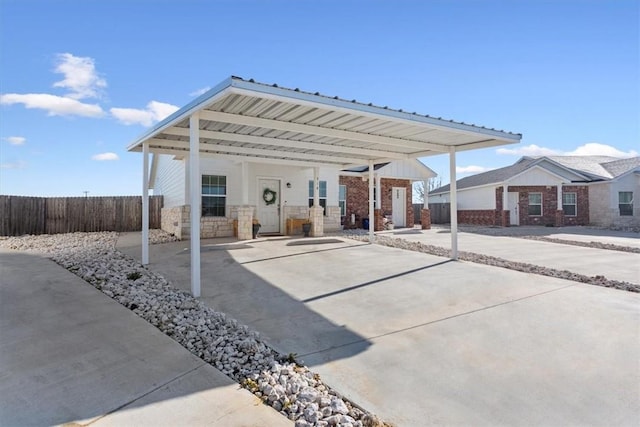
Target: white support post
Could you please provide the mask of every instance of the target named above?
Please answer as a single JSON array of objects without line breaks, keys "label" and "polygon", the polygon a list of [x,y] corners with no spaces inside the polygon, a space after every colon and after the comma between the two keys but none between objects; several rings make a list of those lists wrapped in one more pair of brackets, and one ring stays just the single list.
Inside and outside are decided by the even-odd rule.
[{"label": "white support post", "polygon": [[429,201],[428,197],[429,187],[429,180],[424,180],[423,183],[423,208],[428,210],[429,206]]},{"label": "white support post", "polygon": [[458,246],[457,231],[458,226],[457,221],[457,194],[456,171],[456,155],[455,146],[451,146],[449,150],[450,170],[450,208],[451,246],[451,260],[458,260]]},{"label": "white support post", "polygon": [[194,297],[200,297],[201,293],[200,237],[201,197],[201,184],[199,154],[199,113],[195,112],[190,118],[190,132],[189,130],[190,142],[189,162],[190,170],[189,182],[190,192],[190,220],[191,230],[190,234],[191,262],[191,292]]},{"label": "white support post", "polygon": [[[372,159],[369,162],[369,242],[372,243],[374,242],[374,228],[375,224],[374,205],[374,165]],[[378,199],[380,199],[380,194],[378,194]]]},{"label": "white support post", "polygon": [[143,172],[142,195],[142,252],[141,256],[143,265],[149,264],[149,145],[148,141],[143,141]]},{"label": "white support post", "polygon": [[249,187],[248,168],[248,164],[244,160],[241,164],[241,170],[242,178],[241,183],[242,187],[241,191],[242,201],[242,205],[245,206],[249,205]]},{"label": "white support post", "polygon": [[561,182],[560,181],[557,185],[557,209],[558,211],[563,210],[563,198],[562,194],[563,190],[563,183]]},{"label": "white support post", "polygon": [[504,211],[509,210],[508,201],[508,185],[506,184],[503,185],[502,204],[502,210]]},{"label": "white support post", "polygon": [[320,206],[319,199],[319,167],[314,167],[314,180],[313,184],[314,188],[313,199],[313,205],[314,207],[318,207]]},{"label": "white support post", "polygon": [[376,204],[376,209],[381,209],[381,201],[382,197],[381,192],[381,177],[378,175],[375,180],[376,184],[377,193]]}]

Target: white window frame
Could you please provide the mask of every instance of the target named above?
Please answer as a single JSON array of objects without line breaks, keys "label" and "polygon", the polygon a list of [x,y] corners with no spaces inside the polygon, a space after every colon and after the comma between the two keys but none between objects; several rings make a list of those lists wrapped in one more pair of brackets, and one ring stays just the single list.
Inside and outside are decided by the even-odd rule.
[{"label": "white window frame", "polygon": [[[619,191],[618,194],[618,210],[619,216],[632,216],[634,215],[633,208],[633,192],[631,191]],[[629,194],[631,199],[627,202],[622,203],[622,197],[620,197],[624,194]],[[622,207],[624,205],[629,206],[629,210],[624,213]]]},{"label": "white window frame", "polygon": [[[201,174],[201,195],[202,199],[201,216],[206,217],[215,218],[226,217],[227,199],[227,175]],[[204,190],[204,180],[209,177],[224,178],[224,194],[206,194]],[[224,205],[224,211],[222,215],[205,215],[205,204],[204,202],[206,198],[222,198]]]},{"label": "white window frame", "polygon": [[[568,192],[564,193],[563,191],[562,198],[562,209],[565,216],[568,216],[573,217],[577,216],[577,192]],[[572,206],[575,213],[571,214],[567,214],[565,208],[565,206]],[[573,195],[573,203],[569,203],[565,200],[565,196],[569,196],[567,195]]]},{"label": "white window frame", "polygon": [[[543,216],[543,193],[541,192],[529,192],[528,195],[528,216],[534,216],[539,217]],[[538,203],[532,204],[531,201],[531,196],[533,195],[536,194],[540,195],[540,202]],[[540,213],[538,214],[531,214],[531,207],[534,206],[539,206],[540,208]]]},{"label": "white window frame", "polygon": [[[319,180],[319,203],[324,209],[324,216],[327,216],[327,180]],[[314,191],[313,180],[309,180],[309,207],[313,207]],[[324,197],[323,195],[324,192]]]},{"label": "white window frame", "polygon": [[339,189],[338,193],[340,212],[340,216],[342,217],[346,216],[347,185],[339,185]]}]

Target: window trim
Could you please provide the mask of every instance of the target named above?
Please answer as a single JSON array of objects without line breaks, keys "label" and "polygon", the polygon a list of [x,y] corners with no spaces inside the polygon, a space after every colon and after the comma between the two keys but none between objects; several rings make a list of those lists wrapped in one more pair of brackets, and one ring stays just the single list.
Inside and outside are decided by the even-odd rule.
[{"label": "window trim", "polygon": [[[327,209],[327,180],[319,180],[319,202],[320,206],[324,208],[323,216],[328,216]],[[314,199],[313,195],[314,189],[313,180],[309,180],[309,198],[308,196],[309,203],[309,207],[312,207]],[[322,197],[323,189],[323,182],[324,184],[324,197]]]},{"label": "window trim", "polygon": [[[346,185],[339,184],[338,193],[338,203],[340,210],[340,215],[341,217],[346,216],[347,193],[348,190]],[[344,188],[344,197],[342,200],[341,195],[341,189]]]},{"label": "window trim", "polygon": [[[577,192],[563,192],[562,195],[562,206],[563,214],[566,216],[573,217],[577,216]],[[566,203],[565,200],[565,195],[571,195],[571,193],[574,197],[573,203]],[[565,210],[565,206],[573,206],[574,210],[574,214],[567,214]]]},{"label": "window trim", "polygon": [[[618,191],[618,215],[621,216],[634,216],[633,207],[634,202],[633,197],[633,191]],[[621,195],[624,194],[629,194],[630,196],[630,201],[625,203],[621,203]],[[626,206],[628,210],[623,211],[622,206]]]},{"label": "window trim", "polygon": [[[227,175],[201,174],[201,185],[200,189],[201,197],[201,217],[214,218],[222,218],[226,217],[227,205]],[[205,177],[209,177],[224,178],[224,195],[214,194],[205,194],[203,190]],[[222,215],[209,214],[205,214],[205,208],[204,204],[205,198],[210,198],[223,199],[223,207],[224,211]]]},{"label": "window trim", "polygon": [[[543,193],[541,192],[529,192],[528,195],[528,216],[542,217],[543,215]],[[540,201],[539,205],[538,203],[532,204],[531,201],[531,196],[533,195],[536,194],[540,195]],[[531,211],[531,207],[533,206],[539,206],[540,208],[540,213],[538,214],[532,214]]]}]

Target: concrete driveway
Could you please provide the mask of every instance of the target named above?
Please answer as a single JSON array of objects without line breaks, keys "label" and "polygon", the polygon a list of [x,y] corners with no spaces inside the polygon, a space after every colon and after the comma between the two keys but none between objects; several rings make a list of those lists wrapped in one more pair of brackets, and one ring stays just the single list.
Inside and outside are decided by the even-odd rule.
[{"label": "concrete driveway", "polygon": [[[636,425],[640,415],[640,295],[627,292],[475,264],[337,238],[307,239],[274,238],[243,242],[214,240],[202,241],[203,301],[261,332],[274,347],[285,353],[295,353],[337,390],[369,410],[399,426],[450,425]],[[150,268],[161,273],[180,287],[189,290],[189,266],[188,241],[152,246]],[[139,247],[122,241],[121,250],[139,257]]]},{"label": "concrete driveway", "polygon": [[292,426],[291,422],[217,370],[204,362],[135,314],[52,261],[37,255],[0,249],[0,426],[48,426],[62,424],[70,425],[115,426]]},{"label": "concrete driveway", "polygon": [[[534,240],[527,240],[506,235],[496,236],[466,232],[458,232],[458,250],[472,252],[502,258],[507,260],[532,264],[561,270],[565,270],[589,276],[603,275],[609,279],[640,284],[640,254]],[[595,230],[593,235],[568,231],[565,230],[554,234],[548,233],[543,235],[556,239],[575,241],[608,243],[635,248],[640,247],[640,239],[637,233],[626,233]],[[440,227],[429,230],[411,229],[402,229],[377,233],[380,235],[425,243],[450,249],[451,245],[451,237],[449,229]],[[499,230],[505,233],[529,235],[540,235],[547,227],[516,228]]]}]

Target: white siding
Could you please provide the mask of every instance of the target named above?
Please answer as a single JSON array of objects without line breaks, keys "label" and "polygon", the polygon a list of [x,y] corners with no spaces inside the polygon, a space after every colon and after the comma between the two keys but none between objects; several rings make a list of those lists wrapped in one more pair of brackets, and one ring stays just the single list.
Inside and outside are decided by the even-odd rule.
[{"label": "white siding", "polygon": [[390,178],[394,178],[416,180],[424,180],[437,175],[434,172],[422,164],[418,160],[410,159],[412,160],[394,161],[376,171],[381,177]]},{"label": "white siding", "polygon": [[528,170],[508,181],[508,186],[557,186],[560,180],[560,178],[541,169],[536,167]]},{"label": "white siding", "polygon": [[[488,186],[469,189],[465,189],[457,191],[457,200],[458,210],[478,210],[495,209],[495,186]],[[450,201],[449,193],[441,195],[429,196],[429,203],[449,203]]]},{"label": "white siding", "polygon": [[184,189],[185,187],[185,163],[181,160],[174,160],[174,156],[168,155],[159,155],[157,161],[158,161],[153,193],[155,195],[162,195],[163,199],[164,207],[167,208],[184,205],[185,201]]}]

